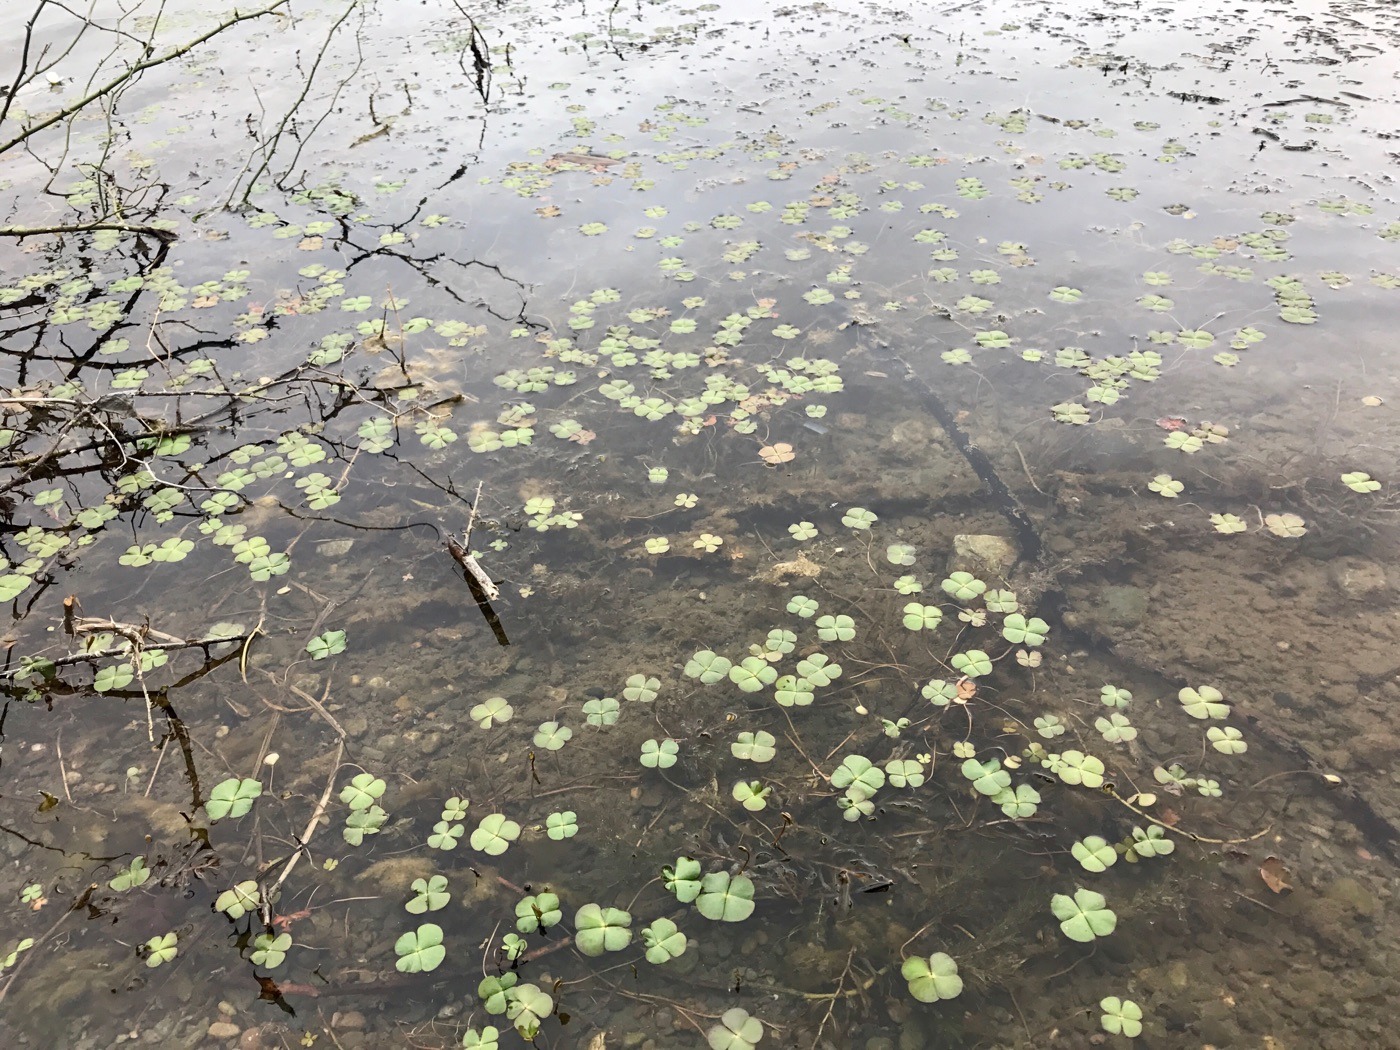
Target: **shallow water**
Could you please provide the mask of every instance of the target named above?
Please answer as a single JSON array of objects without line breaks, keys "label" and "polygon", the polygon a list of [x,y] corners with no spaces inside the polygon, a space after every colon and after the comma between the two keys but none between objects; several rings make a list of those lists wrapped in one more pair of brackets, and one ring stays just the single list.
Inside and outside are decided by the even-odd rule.
[{"label": "shallow water", "polygon": [[[6,555],[10,608],[0,793],[8,907],[0,911],[0,1026],[17,1046],[399,1046],[520,1045],[536,1011],[540,1046],[886,1047],[1081,1047],[1100,1041],[1167,1047],[1387,1046],[1399,789],[1388,705],[1397,699],[1395,358],[1387,324],[1400,283],[1394,168],[1396,10],[1376,4],[954,4],[900,12],[878,5],[322,3],[247,22],[142,78],[106,123],[90,114],[2,157],[8,225],[169,222],[176,239],[88,232],[5,237]],[[63,83],[20,91],[16,121],[72,99],[111,38],[80,39]],[[471,527],[469,547],[500,592],[481,607],[443,541]],[[169,46],[213,27],[212,16],[171,8],[159,25]],[[218,802],[246,778],[262,791],[220,820]],[[1078,888],[1100,935],[1071,940]],[[542,892],[560,897],[558,923],[534,931]],[[5,11],[0,30],[20,40],[29,12]]]}]

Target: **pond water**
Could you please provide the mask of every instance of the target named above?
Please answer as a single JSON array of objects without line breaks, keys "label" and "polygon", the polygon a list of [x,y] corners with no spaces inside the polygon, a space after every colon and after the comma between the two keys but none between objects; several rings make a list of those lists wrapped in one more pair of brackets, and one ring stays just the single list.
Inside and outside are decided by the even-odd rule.
[{"label": "pond water", "polygon": [[1394,1045],[1400,664],[1396,511],[1400,222],[1394,179],[1400,8],[1369,2],[820,4],[299,0],[249,9],[197,4],[95,4],[92,24],[45,2],[6,8],[0,150],[3,203],[0,593],[10,611],[0,705],[0,1034],[22,1047],[860,1047],[1377,1047]]}]

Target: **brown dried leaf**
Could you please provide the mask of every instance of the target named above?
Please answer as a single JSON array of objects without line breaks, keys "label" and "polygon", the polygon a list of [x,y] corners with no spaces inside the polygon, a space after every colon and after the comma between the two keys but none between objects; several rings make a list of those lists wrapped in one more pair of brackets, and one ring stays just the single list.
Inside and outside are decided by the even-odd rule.
[{"label": "brown dried leaf", "polygon": [[957,698],[959,702],[965,703],[976,695],[977,690],[977,686],[975,682],[967,677],[963,677],[957,682],[956,687]]},{"label": "brown dried leaf", "polygon": [[302,239],[298,244],[298,249],[302,251],[314,251],[323,248],[323,238],[320,236],[309,236]]},{"label": "brown dried leaf", "polygon": [[583,429],[574,433],[569,436],[568,440],[582,445],[586,445],[596,438],[596,432],[587,429]]},{"label": "brown dried leaf", "polygon": [[759,455],[767,463],[774,466],[792,461],[795,457],[795,453],[790,443],[780,442],[773,445],[761,447]]},{"label": "brown dried leaf", "polygon": [[1293,887],[1291,881],[1291,872],[1276,856],[1268,856],[1261,865],[1259,871],[1261,878],[1271,891],[1276,894],[1280,894],[1291,891]]}]

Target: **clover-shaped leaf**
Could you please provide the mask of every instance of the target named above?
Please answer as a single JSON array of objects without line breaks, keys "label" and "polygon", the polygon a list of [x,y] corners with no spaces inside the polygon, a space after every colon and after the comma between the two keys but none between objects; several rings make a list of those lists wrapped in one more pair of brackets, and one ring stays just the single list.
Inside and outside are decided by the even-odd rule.
[{"label": "clover-shaped leaf", "polygon": [[886,763],[885,770],[889,783],[894,787],[899,788],[909,787],[916,788],[922,785],[925,781],[924,767],[919,761],[912,759],[895,759]]},{"label": "clover-shaped leaf", "polygon": [[205,809],[211,822],[227,819],[236,819],[249,812],[254,802],[262,793],[263,788],[259,780],[248,778],[229,778],[219,783],[212,789],[209,800],[205,803]]},{"label": "clover-shaped leaf", "polygon": [[1062,894],[1052,896],[1051,909],[1055,917],[1060,920],[1060,927],[1063,933],[1072,940],[1088,943],[1096,938],[1111,934],[1116,927],[1117,917],[1113,911],[1107,908],[1106,899],[1101,893],[1077,887],[1072,897]]},{"label": "clover-shaped leaf", "polygon": [[431,923],[421,924],[416,930],[404,933],[396,941],[394,949],[397,956],[396,967],[400,972],[409,973],[429,972],[437,968],[445,958],[446,950],[443,946],[443,931],[438,925]]},{"label": "clover-shaped leaf", "polygon": [[225,914],[231,919],[236,921],[259,906],[261,898],[257,883],[251,879],[237,884],[219,895],[215,902],[215,909]]},{"label": "clover-shaped leaf", "polygon": [[178,936],[174,931],[150,938],[145,944],[147,967],[154,968],[172,960],[178,955]]},{"label": "clover-shaped leaf", "polygon": [[613,726],[618,720],[620,712],[620,705],[614,697],[591,698],[583,704],[583,710],[587,724],[598,727]]},{"label": "clover-shaped leaf", "polygon": [[1235,755],[1244,753],[1248,747],[1247,743],[1243,740],[1241,731],[1233,726],[1217,727],[1212,726],[1207,731],[1207,738],[1215,750],[1226,755]]},{"label": "clover-shaped leaf", "polygon": [[766,808],[768,796],[771,792],[771,787],[766,786],[759,780],[752,781],[740,781],[735,784],[732,790],[732,797],[750,812],[757,812]]},{"label": "clover-shaped leaf", "polygon": [[964,653],[953,654],[949,661],[952,667],[968,678],[974,678],[989,674],[992,669],[991,658],[983,650],[970,650]]},{"label": "clover-shaped leaf", "polygon": [[492,856],[503,854],[520,835],[521,829],[519,824],[499,813],[492,813],[483,818],[476,830],[472,832],[469,842],[472,848]]},{"label": "clover-shaped leaf", "polygon": [[1049,630],[1049,626],[1043,619],[1036,617],[1026,618],[1018,612],[1007,616],[1003,623],[1002,634],[1005,639],[1015,645],[1039,646],[1043,643]]},{"label": "clover-shaped leaf", "polygon": [[1101,837],[1091,835],[1074,843],[1071,849],[1072,856],[1087,872],[1102,873],[1117,862],[1118,855],[1114,847]]},{"label": "clover-shaped leaf", "polygon": [[606,952],[623,950],[632,940],[631,924],[633,918],[627,911],[615,908],[602,909],[597,903],[588,903],[578,910],[575,917],[575,945],[582,954],[592,957],[600,956]]},{"label": "clover-shaped leaf", "polygon": [[903,625],[911,631],[930,630],[936,629],[944,615],[940,607],[916,602],[910,602],[903,607]]},{"label": "clover-shaped leaf", "polygon": [[871,798],[885,783],[885,772],[875,765],[863,755],[847,755],[832,773],[830,780],[833,787],[845,790],[848,797],[855,801],[860,801]]},{"label": "clover-shaped leaf", "polygon": [[663,881],[668,891],[674,893],[680,903],[685,904],[693,902],[701,891],[701,866],[698,861],[685,857],[678,857],[674,866],[666,866],[662,872]]},{"label": "clover-shaped leaf", "polygon": [[562,749],[573,736],[572,730],[556,721],[549,721],[541,723],[533,737],[533,741],[536,746],[550,751],[556,751]]},{"label": "clover-shaped leaf", "polygon": [[460,824],[443,820],[434,824],[433,833],[426,839],[429,847],[445,851],[453,850],[464,833],[464,827]]},{"label": "clover-shaped leaf", "polygon": [[546,819],[546,834],[551,840],[560,841],[574,837],[578,831],[577,814],[573,811],[560,811],[548,815]]},{"label": "clover-shaped leaf", "polygon": [[775,700],[780,706],[789,707],[796,706],[801,707],[810,705],[814,698],[814,690],[812,684],[805,679],[799,678],[793,675],[783,675],[775,681]]},{"label": "clover-shaped leaf", "polygon": [[727,675],[743,692],[756,692],[777,679],[777,672],[769,662],[759,657],[752,656],[744,658],[738,665],[731,666]]},{"label": "clover-shaped leaf", "polygon": [[760,1020],[751,1016],[742,1008],[731,1008],[723,1014],[719,1023],[711,1027],[706,1034],[711,1050],[751,1050],[763,1038],[764,1030]]},{"label": "clover-shaped leaf", "polygon": [[342,630],[326,631],[313,639],[306,645],[306,650],[311,656],[313,660],[321,660],[340,653],[346,649],[346,632]]},{"label": "clover-shaped leaf", "polygon": [[854,621],[849,615],[841,614],[836,616],[828,615],[822,616],[816,620],[818,635],[823,641],[852,641],[856,634]]},{"label": "clover-shaped leaf", "polygon": [[705,875],[701,881],[700,891],[695,901],[697,908],[704,917],[714,921],[737,922],[742,921],[751,915],[755,907],[753,901],[754,885],[748,877],[741,875],[730,875],[726,870]]},{"label": "clover-shaped leaf", "polygon": [[879,518],[872,512],[862,507],[852,507],[844,514],[841,520],[843,525],[858,531],[868,530]]},{"label": "clover-shaped leaf", "polygon": [[[506,1013],[521,1038],[532,1043],[538,1035],[540,1026],[554,1011],[554,1002],[552,997],[534,984],[523,984],[515,987],[506,1004]],[[589,224],[599,226],[603,224]]]},{"label": "clover-shaped leaf", "polygon": [[819,652],[799,661],[796,668],[798,676],[807,680],[812,686],[823,687],[828,686],[843,673],[840,665],[830,661],[828,657]]},{"label": "clover-shaped leaf", "polygon": [[985,592],[987,588],[984,582],[976,578],[970,573],[963,571],[955,571],[943,580],[941,585],[943,590],[952,597],[960,601],[968,601],[974,599]]},{"label": "clover-shaped leaf", "polygon": [[727,677],[732,665],[730,660],[709,650],[703,650],[696,653],[685,665],[684,672],[688,677],[698,679],[702,684],[709,685],[721,681]]},{"label": "clover-shaped leaf", "polygon": [[1077,750],[1069,750],[1060,754],[1056,772],[1065,784],[1080,785],[1090,788],[1098,788],[1103,786],[1105,767],[1102,761],[1091,755],[1087,755]]},{"label": "clover-shaped leaf", "polygon": [[1107,1033],[1116,1035],[1120,1034],[1129,1038],[1135,1038],[1143,1032],[1143,1011],[1134,1001],[1121,999],[1115,996],[1110,996],[1102,999],[1098,1005],[1103,1012],[1100,1019],[1101,1027]]},{"label": "clover-shaped leaf", "polygon": [[1121,709],[1127,707],[1132,699],[1132,693],[1128,690],[1119,688],[1106,683],[1101,689],[1100,699],[1104,706]]},{"label": "clover-shaped leaf", "polygon": [[536,895],[527,896],[517,903],[514,910],[517,930],[523,933],[532,933],[558,925],[562,918],[560,899],[555,893],[543,892]]},{"label": "clover-shaped leaf", "polygon": [[1167,855],[1175,851],[1175,842],[1166,835],[1165,829],[1157,825],[1150,825],[1145,829],[1136,826],[1132,830],[1132,840],[1130,847],[1134,854],[1145,859]]},{"label": "clover-shaped leaf", "polygon": [[646,950],[646,960],[656,965],[662,965],[682,955],[687,947],[687,940],[684,934],[680,933],[675,923],[669,919],[659,917],[641,931],[642,940]]},{"label": "clover-shaped leaf", "polygon": [[743,732],[739,734],[735,743],[731,745],[731,752],[735,758],[762,763],[770,762],[776,756],[775,737],[770,733],[761,730],[754,732]]},{"label": "clover-shaped leaf", "polygon": [[478,985],[477,994],[487,1012],[494,1015],[504,1014],[520,975],[512,970],[503,974],[486,976]]},{"label": "clover-shaped leaf", "polygon": [[449,903],[450,897],[446,876],[434,875],[429,879],[419,878],[414,880],[411,887],[416,895],[405,904],[406,910],[412,914],[422,914],[426,912],[439,910]]},{"label": "clover-shaped leaf", "polygon": [[650,702],[655,700],[659,694],[660,684],[659,679],[641,674],[633,674],[626,681],[622,695],[627,701],[644,702]]},{"label": "clover-shaped leaf", "polygon": [[1095,727],[1101,734],[1106,742],[1113,743],[1127,742],[1136,738],[1138,734],[1137,729],[1131,725],[1127,717],[1119,712],[1115,711],[1108,717],[1100,717],[1095,720]]},{"label": "clover-shaped leaf", "polygon": [[292,945],[292,937],[286,932],[275,935],[266,932],[253,938],[253,950],[250,957],[251,962],[256,966],[271,970],[279,968],[285,961],[287,953]]},{"label": "clover-shaped leaf", "polygon": [[143,857],[134,857],[128,867],[119,872],[108,884],[111,889],[117,892],[123,892],[143,885],[149,878],[151,873]]},{"label": "clover-shaped leaf", "polygon": [[965,778],[972,782],[973,788],[980,793],[989,796],[996,796],[1009,787],[1011,782],[1011,774],[1002,768],[999,759],[991,759],[986,762],[982,762],[974,758],[969,758],[962,763],[961,770]]},{"label": "clover-shaped leaf", "polygon": [[1341,474],[1341,480],[1347,487],[1359,493],[1366,493],[1376,491],[1381,488],[1381,483],[1364,472],[1357,471]]},{"label": "clover-shaped leaf", "polygon": [[669,737],[662,740],[650,739],[643,742],[641,749],[640,762],[646,768],[666,769],[676,764],[679,747],[678,743]]},{"label": "clover-shaped leaf", "polygon": [[907,983],[910,994],[920,1002],[929,1003],[955,998],[963,991],[963,982],[959,975],[956,962],[946,953],[938,952],[926,957],[907,958],[901,966],[901,974]]},{"label": "clover-shaped leaf", "polygon": [[1013,789],[1008,787],[992,797],[993,804],[1000,806],[1004,814],[1011,819],[1025,819],[1034,815],[1041,800],[1039,793],[1030,784],[1020,784]]},{"label": "clover-shaped leaf", "polygon": [[1230,714],[1230,706],[1223,702],[1223,695],[1219,690],[1211,686],[1202,686],[1198,688],[1184,688],[1177,694],[1186,713],[1193,718],[1202,719],[1223,719]]},{"label": "clover-shaped leaf", "polygon": [[357,774],[342,790],[339,798],[353,810],[364,810],[375,804],[382,796],[386,789],[385,781],[368,772]]},{"label": "clover-shaped leaf", "polygon": [[483,729],[488,729],[495,725],[508,721],[513,716],[513,708],[503,697],[492,697],[473,706],[469,713],[470,718]]},{"label": "clover-shaped leaf", "polygon": [[[479,1032],[475,1029],[468,1029],[463,1035],[461,1044],[464,1050],[499,1050],[499,1030],[494,1026],[486,1025]],[[502,1003],[502,1012],[505,1007]]]}]

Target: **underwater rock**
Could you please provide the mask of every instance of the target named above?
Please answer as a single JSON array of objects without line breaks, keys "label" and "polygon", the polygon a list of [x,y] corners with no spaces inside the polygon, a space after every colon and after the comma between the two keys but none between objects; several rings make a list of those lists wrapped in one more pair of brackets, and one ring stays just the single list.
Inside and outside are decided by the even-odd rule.
[{"label": "underwater rock", "polygon": [[1338,591],[1352,601],[1369,601],[1380,597],[1389,587],[1384,568],[1380,564],[1356,557],[1340,557],[1329,563],[1328,572],[1332,582]]},{"label": "underwater rock", "polygon": [[1019,553],[1013,542],[1004,537],[991,534],[959,534],[954,537],[954,554],[949,561],[949,571],[968,570],[987,573],[997,576],[1004,576],[1016,562]]}]

